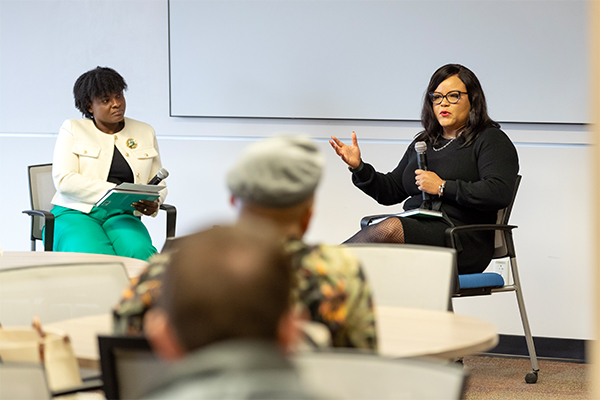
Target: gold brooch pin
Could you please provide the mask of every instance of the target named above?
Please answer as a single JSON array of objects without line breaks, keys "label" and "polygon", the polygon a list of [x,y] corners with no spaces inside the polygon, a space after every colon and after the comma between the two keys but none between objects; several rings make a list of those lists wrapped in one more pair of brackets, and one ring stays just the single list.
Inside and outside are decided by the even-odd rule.
[{"label": "gold brooch pin", "polygon": [[137,143],[134,139],[130,138],[126,140],[126,143],[127,147],[131,149],[135,149],[136,148],[138,144]]}]

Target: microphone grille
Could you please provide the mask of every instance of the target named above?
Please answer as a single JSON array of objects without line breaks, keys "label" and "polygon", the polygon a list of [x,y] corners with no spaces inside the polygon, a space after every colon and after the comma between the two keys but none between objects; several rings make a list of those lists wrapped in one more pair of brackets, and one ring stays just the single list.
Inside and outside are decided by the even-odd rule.
[{"label": "microphone grille", "polygon": [[161,179],[165,179],[169,176],[169,172],[164,168],[160,168],[157,173],[156,175]]},{"label": "microphone grille", "polygon": [[421,154],[425,153],[427,146],[426,142],[422,141],[420,141],[415,143],[415,149],[417,153]]}]

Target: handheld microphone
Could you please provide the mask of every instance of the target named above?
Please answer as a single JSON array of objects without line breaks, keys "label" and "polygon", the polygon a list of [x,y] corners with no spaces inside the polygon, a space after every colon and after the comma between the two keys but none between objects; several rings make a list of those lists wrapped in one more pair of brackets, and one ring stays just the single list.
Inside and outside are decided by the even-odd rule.
[{"label": "handheld microphone", "polygon": [[425,155],[427,146],[425,142],[424,141],[420,141],[415,143],[415,149],[418,155],[418,168],[426,171],[428,170],[426,153]]},{"label": "handheld microphone", "polygon": [[[417,153],[417,160],[419,169],[423,170],[428,171],[427,160],[426,154],[425,154],[427,146],[426,142],[420,141],[415,143],[415,149]],[[422,195],[423,201],[421,208],[431,209],[430,195],[424,191],[422,191]]]},{"label": "handheld microphone", "polygon": [[148,183],[148,185],[157,185],[169,176],[169,175],[168,171],[164,168],[160,168],[157,173]]}]

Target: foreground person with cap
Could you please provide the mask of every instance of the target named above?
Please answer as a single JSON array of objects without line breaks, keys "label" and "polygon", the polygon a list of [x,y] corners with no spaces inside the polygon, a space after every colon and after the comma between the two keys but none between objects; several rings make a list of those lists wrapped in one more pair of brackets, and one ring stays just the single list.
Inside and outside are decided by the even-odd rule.
[{"label": "foreground person with cap", "polygon": [[308,315],[311,320],[326,325],[331,333],[333,346],[375,349],[377,344],[371,291],[359,262],[349,251],[338,246],[318,245],[307,245],[302,240],[313,214],[314,194],[322,173],[324,160],[317,147],[309,138],[301,137],[281,136],[262,141],[248,146],[228,173],[227,181],[231,194],[231,201],[239,210],[238,222],[250,224],[257,218],[273,223],[286,241],[286,248],[294,256],[293,264],[298,282],[294,292],[296,298],[298,314]]},{"label": "foreground person with cap", "polygon": [[295,326],[290,307],[290,281],[293,275],[289,258],[274,233],[267,229],[245,229],[239,227],[217,227],[178,239],[163,278],[162,293],[155,307],[149,311],[145,320],[147,338],[158,356],[172,363],[143,398],[158,399],[301,399],[312,398],[305,391],[295,370],[284,354],[296,338]]},{"label": "foreground person with cap", "polygon": [[[258,142],[247,147],[227,174],[227,183],[231,193],[231,201],[239,210],[238,223],[252,226],[258,221],[268,221],[274,224],[285,244],[287,250],[292,256],[297,280],[293,292],[297,315],[307,316],[311,320],[326,325],[331,334],[333,346],[369,349],[377,349],[377,343],[371,290],[359,262],[349,251],[339,246],[317,245],[308,245],[302,241],[312,216],[315,191],[321,176],[324,160],[317,147],[309,138],[282,136]],[[140,281],[127,292],[115,311],[115,332],[120,333],[141,334],[143,314],[153,303],[160,290],[160,280],[169,256],[164,254],[155,258],[146,272],[140,277]]]}]

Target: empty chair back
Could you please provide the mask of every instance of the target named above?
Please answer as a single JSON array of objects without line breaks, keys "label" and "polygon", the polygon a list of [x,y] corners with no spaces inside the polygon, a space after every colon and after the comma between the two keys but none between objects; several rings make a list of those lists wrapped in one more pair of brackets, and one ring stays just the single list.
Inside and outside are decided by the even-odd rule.
[{"label": "empty chair back", "polygon": [[[52,164],[41,164],[37,165],[32,165],[28,167],[31,210],[41,210],[50,211],[52,207],[51,201],[56,192],[53,181],[52,174]],[[37,216],[33,217],[32,235],[41,241],[42,235],[42,229],[44,225],[43,219]]]},{"label": "empty chair back", "polygon": [[51,399],[52,395],[47,384],[45,373],[43,367],[39,364],[30,363],[2,362],[0,365],[0,400],[38,400]]},{"label": "empty chair back", "polygon": [[[511,241],[506,239],[506,235],[512,235],[511,230],[495,230],[495,249],[493,258],[514,257],[515,253],[514,248],[510,247],[512,243]],[[520,184],[521,180],[521,175],[517,175],[511,203],[505,208],[498,211],[497,224],[508,225],[511,214]]]},{"label": "empty chair back", "polygon": [[352,244],[347,246],[362,263],[366,275],[372,289],[374,300],[378,306],[386,306],[419,308],[442,311],[448,311],[453,291],[456,271],[456,253],[454,249],[430,246],[391,244]]},{"label": "empty chair back", "polygon": [[317,352],[319,353],[301,353],[294,356],[293,360],[299,371],[300,376],[307,390],[313,393],[319,398],[344,399],[402,399],[419,400],[423,399],[442,400],[459,399],[463,390],[464,376],[462,369],[453,365],[406,359],[399,360],[376,355],[355,352],[337,353]]},{"label": "empty chair back", "polygon": [[43,324],[84,316],[104,314],[110,312],[112,306],[118,302],[123,291],[129,284],[129,280],[124,264],[116,262],[106,263],[85,263],[35,266],[6,269],[0,269],[0,323],[4,326],[29,326],[34,316],[38,316]]}]

